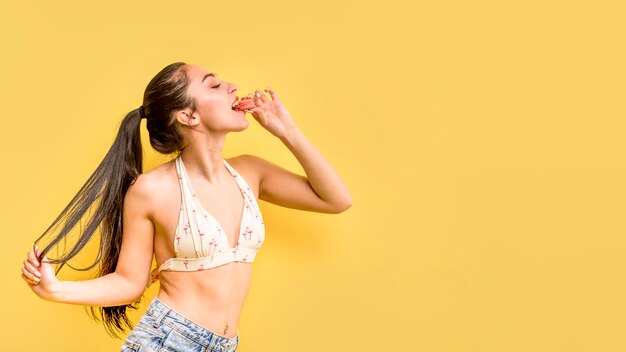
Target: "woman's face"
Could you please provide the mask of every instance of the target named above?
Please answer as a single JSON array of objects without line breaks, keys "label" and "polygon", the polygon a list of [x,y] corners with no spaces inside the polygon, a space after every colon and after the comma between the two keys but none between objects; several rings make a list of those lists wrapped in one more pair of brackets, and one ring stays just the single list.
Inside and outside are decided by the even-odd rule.
[{"label": "woman's face", "polygon": [[245,117],[245,112],[233,110],[232,105],[237,99],[236,91],[238,87],[234,84],[220,79],[217,74],[202,67],[197,65],[188,65],[187,74],[189,81],[188,93],[192,98],[195,103],[195,110],[192,114],[206,130],[213,131],[238,131],[243,130],[248,127],[248,122]]}]

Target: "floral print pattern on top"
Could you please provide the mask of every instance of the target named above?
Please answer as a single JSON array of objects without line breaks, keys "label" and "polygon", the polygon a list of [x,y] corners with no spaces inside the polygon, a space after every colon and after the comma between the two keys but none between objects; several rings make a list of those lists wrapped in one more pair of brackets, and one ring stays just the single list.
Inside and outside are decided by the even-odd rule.
[{"label": "floral print pattern on top", "polygon": [[263,218],[257,200],[245,180],[224,159],[223,161],[227,169],[234,179],[242,194],[243,210],[240,228],[234,246],[230,247],[225,232],[217,220],[207,211],[202,207],[191,186],[182,159],[178,156],[175,161],[181,192],[182,204],[177,227],[173,239],[175,251],[175,257],[168,259],[159,267],[157,271],[195,271],[208,269],[232,262],[252,262],[257,252],[264,240],[265,232]]}]

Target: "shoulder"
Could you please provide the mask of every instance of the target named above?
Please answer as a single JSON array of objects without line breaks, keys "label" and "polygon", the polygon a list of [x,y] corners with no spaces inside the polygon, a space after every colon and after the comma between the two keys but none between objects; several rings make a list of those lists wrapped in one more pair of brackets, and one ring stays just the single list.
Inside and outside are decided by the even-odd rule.
[{"label": "shoulder", "polygon": [[242,155],[236,156],[226,159],[229,164],[234,167],[237,166],[248,169],[249,168],[257,168],[264,163],[267,162],[266,160],[257,156],[248,154],[244,154]]},{"label": "shoulder", "polygon": [[260,181],[262,181],[264,177],[270,176],[273,174],[286,172],[286,170],[280,166],[267,160],[257,156],[247,154],[243,154],[226,160],[238,171],[241,169],[251,174]]},{"label": "shoulder", "polygon": [[257,195],[260,183],[261,183],[268,165],[271,164],[266,160],[258,156],[247,154],[243,154],[235,157],[227,158],[226,160],[230,166],[234,168],[246,181],[253,190],[254,190]]},{"label": "shoulder", "polygon": [[241,155],[226,159],[228,163],[239,172],[240,168],[244,172],[252,174],[256,177],[259,178],[269,169],[276,166],[274,164],[260,157],[254,155],[246,154]]},{"label": "shoulder", "polygon": [[169,161],[148,172],[138,175],[132,183],[126,193],[125,202],[144,205],[149,204],[154,204],[158,203],[159,198],[168,193],[167,190],[173,186],[177,186],[175,167],[174,166],[173,161]]}]

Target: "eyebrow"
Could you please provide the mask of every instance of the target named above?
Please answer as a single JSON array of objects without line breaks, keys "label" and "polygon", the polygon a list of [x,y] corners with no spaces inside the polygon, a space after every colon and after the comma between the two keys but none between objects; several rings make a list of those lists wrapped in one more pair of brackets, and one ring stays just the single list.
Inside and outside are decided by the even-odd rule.
[{"label": "eyebrow", "polygon": [[217,76],[213,73],[208,73],[210,74],[206,74],[203,78],[201,82],[201,83],[205,81],[204,80],[208,77],[215,77]]}]

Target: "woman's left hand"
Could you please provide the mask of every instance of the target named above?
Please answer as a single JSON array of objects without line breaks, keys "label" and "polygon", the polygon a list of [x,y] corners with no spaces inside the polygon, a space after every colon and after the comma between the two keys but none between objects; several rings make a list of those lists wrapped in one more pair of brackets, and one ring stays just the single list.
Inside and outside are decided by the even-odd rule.
[{"label": "woman's left hand", "polygon": [[295,124],[290,114],[284,106],[277,95],[272,89],[268,87],[264,91],[269,93],[271,97],[271,101],[261,90],[255,90],[254,101],[256,106],[252,109],[252,115],[259,123],[263,127],[275,136],[281,139],[289,138],[289,136],[296,128]]}]

